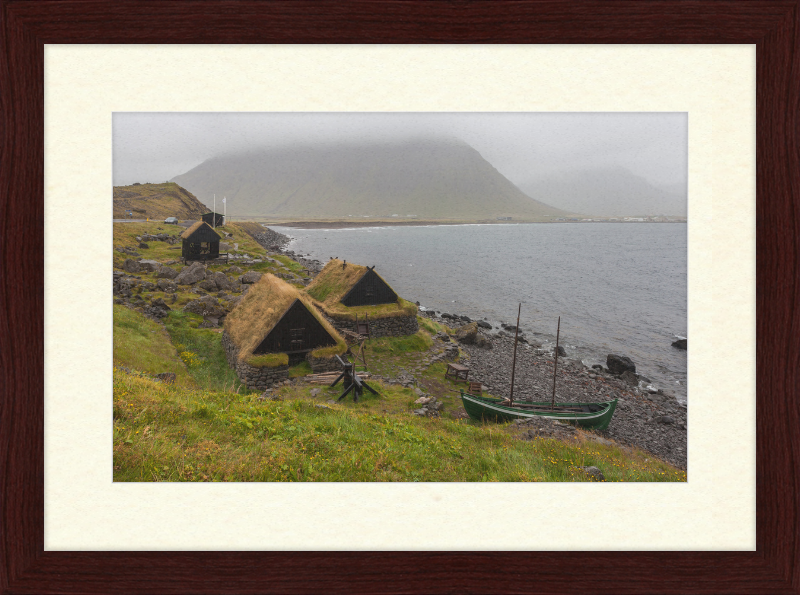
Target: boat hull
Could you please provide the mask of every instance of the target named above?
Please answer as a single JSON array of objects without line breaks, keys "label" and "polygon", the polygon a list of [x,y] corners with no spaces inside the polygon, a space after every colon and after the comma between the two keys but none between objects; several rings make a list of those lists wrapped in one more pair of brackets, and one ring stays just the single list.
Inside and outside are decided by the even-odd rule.
[{"label": "boat hull", "polygon": [[[613,416],[617,403],[616,399],[607,402],[585,403],[556,403],[555,406],[580,407],[601,407],[598,411],[585,412],[536,410],[529,410],[501,405],[499,399],[477,396],[461,391],[462,402],[467,413],[474,419],[481,421],[511,422],[518,419],[541,418],[552,419],[577,425],[584,428],[599,430],[603,430],[607,428]],[[541,402],[529,403],[524,404],[545,407],[550,407],[550,402]]]}]

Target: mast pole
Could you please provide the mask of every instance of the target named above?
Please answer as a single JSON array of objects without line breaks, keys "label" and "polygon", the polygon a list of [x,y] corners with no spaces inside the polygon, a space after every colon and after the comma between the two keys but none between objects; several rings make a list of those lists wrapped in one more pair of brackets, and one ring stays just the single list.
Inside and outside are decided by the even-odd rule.
[{"label": "mast pole", "polygon": [[516,327],[514,348],[512,366],[511,386],[510,395],[510,402],[509,406],[513,406],[514,379],[515,375],[515,368],[517,347],[519,330],[519,324],[521,309],[521,302],[519,305],[517,323]]},{"label": "mast pole", "polygon": [[560,315],[558,319],[557,337],[557,341],[555,351],[554,371],[553,388],[551,406],[553,410],[555,409],[554,405],[555,399],[556,381],[556,377],[558,356],[558,352],[560,329]]}]

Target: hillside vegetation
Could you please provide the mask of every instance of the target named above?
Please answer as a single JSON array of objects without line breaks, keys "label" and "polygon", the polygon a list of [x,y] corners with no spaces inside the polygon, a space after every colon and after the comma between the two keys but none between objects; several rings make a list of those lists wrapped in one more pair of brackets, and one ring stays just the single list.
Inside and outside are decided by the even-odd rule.
[{"label": "hillside vegetation", "polygon": [[420,219],[494,220],[498,217],[513,217],[519,220],[546,220],[567,214],[526,195],[501,174],[474,149],[464,142],[447,140],[418,140],[392,143],[357,143],[323,146],[290,146],[247,153],[216,157],[173,179],[202,197],[214,192],[227,195],[229,211],[237,216],[258,216],[303,219],[385,217],[396,215],[398,221],[415,217]]},{"label": "hillside vegetation", "polygon": [[[113,217],[119,219],[125,218],[163,220],[169,217],[175,217],[181,220],[188,219],[198,219],[210,210],[195,197],[195,195],[173,182],[159,184],[135,184],[128,186],[117,186],[113,188]],[[132,218],[127,214],[129,210],[134,212]]]}]

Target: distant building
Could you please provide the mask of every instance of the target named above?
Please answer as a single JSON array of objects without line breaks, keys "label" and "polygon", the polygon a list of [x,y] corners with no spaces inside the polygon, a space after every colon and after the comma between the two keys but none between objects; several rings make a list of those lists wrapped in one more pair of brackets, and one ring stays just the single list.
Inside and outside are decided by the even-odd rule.
[{"label": "distant building", "polygon": [[202,221],[213,227],[220,226],[224,226],[224,215],[212,212],[210,212],[202,215]]},{"label": "distant building", "polygon": [[497,220],[512,220],[513,218],[509,216],[507,217],[497,217]]},{"label": "distant building", "polygon": [[205,221],[198,221],[183,232],[180,236],[182,240],[182,257],[186,262],[191,261],[199,261],[212,260],[219,257],[219,247],[221,236],[214,231]]}]

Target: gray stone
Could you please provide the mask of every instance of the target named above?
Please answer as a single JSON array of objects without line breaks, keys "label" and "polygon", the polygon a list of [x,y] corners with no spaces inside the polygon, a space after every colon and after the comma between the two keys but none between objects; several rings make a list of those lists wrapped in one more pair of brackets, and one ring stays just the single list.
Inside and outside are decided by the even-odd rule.
[{"label": "gray stone", "polygon": [[123,268],[126,272],[131,273],[136,273],[141,271],[141,265],[136,260],[130,259],[126,259],[123,264]]},{"label": "gray stone", "polygon": [[177,289],[177,285],[172,281],[168,279],[159,279],[157,282],[157,287],[162,291],[170,293],[174,293]]},{"label": "gray stone", "polygon": [[167,266],[162,265],[157,271],[156,276],[158,278],[170,279],[174,279],[178,276],[179,272],[177,270]]},{"label": "gray stone", "polygon": [[205,267],[199,262],[193,262],[190,266],[183,268],[175,278],[175,282],[180,285],[188,285],[199,282],[205,278]]},{"label": "gray stone", "polygon": [[613,354],[607,354],[607,366],[610,372],[617,375],[621,374],[626,371],[636,372],[636,368],[634,363],[629,357]]},{"label": "gray stone", "polygon": [[263,274],[255,271],[249,271],[243,274],[240,279],[241,283],[246,284],[252,284],[257,282]]},{"label": "gray stone", "polygon": [[212,274],[209,279],[214,282],[219,290],[231,290],[231,283],[228,277],[224,273],[217,271]]},{"label": "gray stone", "polygon": [[628,370],[626,370],[620,375],[620,379],[630,386],[634,387],[638,386],[639,381],[636,374]]},{"label": "gray stone", "polygon": [[583,467],[584,472],[591,477],[592,481],[605,481],[605,478],[603,474],[600,469],[594,466]]},{"label": "gray stone", "polygon": [[198,285],[199,287],[207,291],[212,292],[217,290],[217,284],[213,280],[207,279],[199,282]]},{"label": "gray stone", "polygon": [[476,340],[478,326],[476,322],[472,322],[460,327],[456,330],[455,335],[456,340],[462,343],[469,344],[474,344]]},{"label": "gray stone", "polygon": [[214,297],[210,296],[204,296],[202,298],[188,302],[184,307],[184,311],[190,312],[196,314],[209,318],[223,318],[227,313]]},{"label": "gray stone", "polygon": [[675,341],[671,344],[673,347],[684,350],[687,350],[687,339],[683,338]]}]

